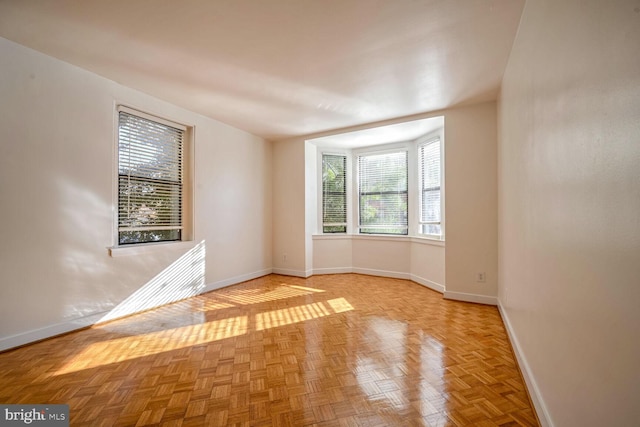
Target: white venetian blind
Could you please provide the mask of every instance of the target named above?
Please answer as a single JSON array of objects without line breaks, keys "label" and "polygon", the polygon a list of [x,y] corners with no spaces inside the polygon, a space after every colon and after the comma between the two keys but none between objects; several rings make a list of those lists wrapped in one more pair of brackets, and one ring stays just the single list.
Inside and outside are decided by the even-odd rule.
[{"label": "white venetian blind", "polygon": [[442,235],[441,220],[441,144],[440,139],[435,139],[419,145],[418,149],[420,173],[420,233],[434,235]]},{"label": "white venetian blind", "polygon": [[407,151],[360,155],[358,159],[359,219],[359,233],[394,234],[408,234],[408,180],[407,167],[408,155]]},{"label": "white venetian blind", "polygon": [[322,154],[322,185],[323,233],[346,233],[347,221],[346,168],[347,160],[345,155]]},{"label": "white venetian blind", "polygon": [[118,208],[118,231],[120,244],[125,244],[177,240],[181,240],[182,218],[183,173],[182,165],[184,129],[168,125],[161,121],[156,121],[124,111],[119,111],[118,182],[119,193]]}]

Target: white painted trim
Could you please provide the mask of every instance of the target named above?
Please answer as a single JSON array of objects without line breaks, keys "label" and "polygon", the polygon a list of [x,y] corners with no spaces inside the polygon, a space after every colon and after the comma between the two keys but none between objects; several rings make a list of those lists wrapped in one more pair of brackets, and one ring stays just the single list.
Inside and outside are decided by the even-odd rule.
[{"label": "white painted trim", "polygon": [[468,302],[492,305],[497,306],[497,298],[495,297],[483,295],[448,291],[444,290],[444,298],[447,299]]},{"label": "white painted trim", "polygon": [[328,233],[326,234],[313,234],[312,236],[312,240],[349,240],[353,239],[351,234],[341,233],[334,233],[332,234]]},{"label": "white painted trim", "polygon": [[313,275],[335,274],[342,274],[353,273],[353,269],[350,267],[338,267],[336,268],[321,268],[313,269]]},{"label": "white painted trim", "polygon": [[421,277],[413,274],[410,275],[410,280],[411,280],[421,285],[438,292],[444,294],[445,292],[445,288],[444,286],[440,284]]},{"label": "white painted trim", "polygon": [[273,268],[272,271],[273,274],[285,275],[286,276],[291,276],[307,278],[311,275],[311,271],[304,271],[287,269],[279,268]]},{"label": "white painted trim", "polygon": [[445,247],[445,241],[443,240],[421,236],[414,236],[400,235],[396,236],[388,235],[364,234],[351,234],[338,233],[334,234],[312,234],[312,240],[362,240],[385,241],[408,242],[426,245]]},{"label": "white painted trim", "polygon": [[201,293],[207,292],[233,285],[250,280],[264,276],[272,273],[272,269],[268,268],[254,272],[241,275],[230,278],[217,281],[205,285],[204,289]]},{"label": "white painted trim", "polygon": [[385,277],[401,279],[411,280],[409,273],[391,271],[371,269],[361,268],[353,268],[352,271],[354,273],[366,275]]},{"label": "white painted trim", "polygon": [[554,426],[534,376],[520,345],[519,341],[516,336],[508,316],[499,299],[498,302],[498,308],[511,343],[515,355],[530,396],[540,423],[542,427],[552,427]]},{"label": "white painted trim", "polygon": [[410,280],[418,284],[443,294],[445,291],[445,286],[413,274],[381,270],[366,269],[346,267],[339,267],[337,268],[319,268],[313,270],[313,275],[334,274],[343,274],[354,273],[375,276],[389,277]]},{"label": "white painted trim", "polygon": [[105,316],[110,311],[105,311],[96,313],[79,318],[63,322],[37,329],[13,335],[8,337],[0,338],[0,351],[4,351],[16,347],[32,343],[76,330],[91,326]]},{"label": "white painted trim", "polygon": [[411,241],[411,237],[407,235],[399,235],[395,236],[393,235],[371,234],[352,234],[351,236],[353,240],[359,240],[382,241],[409,242]]}]

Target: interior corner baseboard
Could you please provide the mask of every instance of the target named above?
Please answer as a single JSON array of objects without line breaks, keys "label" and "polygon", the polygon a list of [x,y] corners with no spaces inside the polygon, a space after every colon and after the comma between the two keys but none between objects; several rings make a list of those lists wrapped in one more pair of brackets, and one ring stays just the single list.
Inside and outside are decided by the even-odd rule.
[{"label": "interior corner baseboard", "polygon": [[440,293],[444,294],[445,290],[444,286],[440,284],[421,277],[416,275],[411,274],[410,277],[411,280],[421,285],[431,289]]},{"label": "interior corner baseboard", "polygon": [[79,318],[58,323],[41,328],[25,332],[2,338],[0,338],[0,352],[35,342],[70,332],[90,326],[97,322],[109,312],[107,311],[97,313]]},{"label": "interior corner baseboard", "polygon": [[524,354],[510,322],[509,317],[498,299],[498,308],[514,351],[516,358],[536,412],[539,421],[542,427],[553,427],[548,411],[533,375],[530,367]]},{"label": "interior corner baseboard", "polygon": [[305,278],[310,276],[312,272],[312,271],[293,270],[289,269],[277,268],[273,268],[272,271],[273,274],[276,274],[288,276],[302,277]]},{"label": "interior corner baseboard", "polygon": [[495,297],[483,295],[465,293],[448,291],[444,290],[444,298],[447,299],[460,301],[492,305],[497,306],[497,298]]},{"label": "interior corner baseboard", "polygon": [[335,274],[344,274],[353,273],[353,269],[350,267],[337,267],[335,268],[319,268],[313,269],[313,275]]},{"label": "interior corner baseboard", "polygon": [[222,288],[267,275],[273,272],[273,268],[269,268],[261,270],[229,278],[210,283],[206,285],[201,293],[207,292]]}]

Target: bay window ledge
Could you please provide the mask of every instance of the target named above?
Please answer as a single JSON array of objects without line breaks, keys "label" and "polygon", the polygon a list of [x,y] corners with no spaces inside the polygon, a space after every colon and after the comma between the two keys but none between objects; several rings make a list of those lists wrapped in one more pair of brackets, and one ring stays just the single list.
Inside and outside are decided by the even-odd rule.
[{"label": "bay window ledge", "polygon": [[445,241],[434,237],[420,236],[394,235],[359,234],[312,234],[312,240],[359,240],[382,241],[408,241],[414,243],[445,247]]}]

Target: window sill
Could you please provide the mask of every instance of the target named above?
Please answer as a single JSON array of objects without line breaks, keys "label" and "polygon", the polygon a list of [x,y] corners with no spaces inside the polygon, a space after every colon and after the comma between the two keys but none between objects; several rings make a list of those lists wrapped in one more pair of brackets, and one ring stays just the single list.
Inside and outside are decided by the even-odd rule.
[{"label": "window sill", "polygon": [[349,234],[343,233],[328,234],[330,233],[326,234],[313,234],[313,240],[336,240],[351,239],[353,236]]},{"label": "window sill", "polygon": [[419,236],[412,236],[411,238],[412,242],[417,243],[428,245],[439,246],[444,247],[445,245],[445,240],[440,239],[435,237]]},{"label": "window sill", "polygon": [[362,234],[312,234],[312,240],[362,240],[385,241],[409,241],[414,243],[444,247],[446,241],[429,237],[400,235],[394,236],[390,235]]},{"label": "window sill", "polygon": [[169,242],[149,243],[120,246],[107,247],[108,252],[111,257],[118,257],[140,255],[152,253],[156,253],[169,250],[178,250],[182,249],[187,250],[195,247],[197,243],[193,241],[178,241],[174,242]]}]

